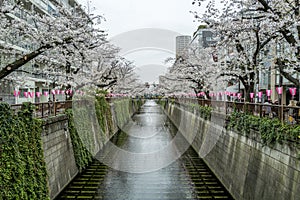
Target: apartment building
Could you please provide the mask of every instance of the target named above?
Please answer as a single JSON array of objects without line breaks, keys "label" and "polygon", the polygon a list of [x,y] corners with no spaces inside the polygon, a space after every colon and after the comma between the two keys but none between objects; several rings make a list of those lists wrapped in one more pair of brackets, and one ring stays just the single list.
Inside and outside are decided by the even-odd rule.
[{"label": "apartment building", "polygon": [[[37,74],[35,73],[27,73],[41,67],[44,64],[34,61],[30,61],[15,72],[12,72],[17,76],[24,76],[23,80],[17,81],[6,79],[0,80],[0,100],[5,101],[11,104],[18,104],[24,102],[44,102],[50,99],[53,100],[55,95],[55,100],[65,100],[65,94],[52,94],[52,90],[55,85],[56,78],[48,74],[41,72]],[[86,15],[79,3],[75,0],[23,0],[21,8],[15,8],[12,13],[7,14],[7,17],[16,20],[22,20],[29,24],[34,24],[34,21],[32,20],[31,13],[36,13],[54,18],[61,14],[58,11],[57,6],[62,6],[68,10],[73,16]],[[35,44],[30,44],[19,41],[17,34],[14,40],[8,40],[5,38],[0,38],[0,47],[9,46],[13,53],[5,55],[4,54],[0,55],[0,69],[8,64],[15,59],[18,52],[30,52],[36,48]],[[18,0],[6,0],[5,3],[12,5],[16,4]]]},{"label": "apartment building", "polygon": [[184,56],[184,54],[186,50],[186,49],[190,43],[191,41],[191,36],[187,35],[181,35],[176,37],[176,58],[178,58]]}]

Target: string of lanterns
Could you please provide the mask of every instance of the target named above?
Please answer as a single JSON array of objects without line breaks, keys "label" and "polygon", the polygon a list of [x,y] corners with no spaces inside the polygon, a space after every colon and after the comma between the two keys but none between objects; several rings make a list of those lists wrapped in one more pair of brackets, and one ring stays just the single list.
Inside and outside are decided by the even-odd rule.
[{"label": "string of lanterns", "polygon": [[[242,93],[241,93],[225,91],[223,92],[212,92],[207,95],[212,98],[215,97],[220,97],[224,95],[229,96],[235,97],[239,99],[243,98],[242,97]],[[206,93],[204,92],[200,92],[196,94],[194,93],[183,93],[179,96],[196,97],[202,97],[206,96]],[[289,91],[292,97],[293,100],[295,96],[298,88],[294,87],[293,88],[289,88]],[[272,94],[272,90],[269,90],[269,89],[265,91],[266,97],[267,95],[268,100],[270,100]],[[283,87],[276,87],[276,92],[277,90],[278,95],[282,95],[283,91]],[[257,92],[258,99],[262,99],[264,93],[261,91]],[[254,91],[249,94],[250,96],[251,101],[254,99],[255,95]],[[170,96],[176,96],[175,94],[171,94]]]},{"label": "string of lanterns", "polygon": [[[79,95],[84,95],[84,92],[79,90],[74,91],[72,90],[54,90],[54,89],[49,92],[48,91],[40,92],[23,92],[24,97],[27,98],[32,98],[36,97],[41,98],[39,97],[44,96],[46,97],[50,95],[48,94],[57,95],[63,95],[65,94],[71,96],[75,93]],[[13,94],[15,97],[19,97],[21,95],[21,91],[17,90],[14,90]]]}]

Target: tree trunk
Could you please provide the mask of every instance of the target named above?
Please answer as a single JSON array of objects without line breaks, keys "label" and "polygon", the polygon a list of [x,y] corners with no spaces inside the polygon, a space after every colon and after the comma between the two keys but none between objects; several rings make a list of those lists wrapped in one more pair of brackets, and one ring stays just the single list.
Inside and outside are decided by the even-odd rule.
[{"label": "tree trunk", "polygon": [[251,102],[250,93],[253,93],[254,91],[255,86],[254,88],[255,85],[254,82],[250,82],[250,84],[246,84],[244,85],[245,89],[245,92],[244,97],[246,102]]},{"label": "tree trunk", "polygon": [[25,55],[21,58],[9,64],[2,69],[1,68],[0,75],[0,80],[7,76],[11,73],[27,63],[44,52],[47,48],[48,49],[46,45],[45,47],[41,47],[37,50],[28,54]]},{"label": "tree trunk", "polygon": [[68,38],[64,38],[62,42],[60,42],[56,41],[45,45],[40,47],[36,50],[23,56],[23,57],[7,65],[2,69],[0,71],[0,80],[12,73],[12,72],[16,70],[27,63],[41,54],[47,50],[63,44],[67,44],[71,43],[73,38],[71,37],[66,37]]}]

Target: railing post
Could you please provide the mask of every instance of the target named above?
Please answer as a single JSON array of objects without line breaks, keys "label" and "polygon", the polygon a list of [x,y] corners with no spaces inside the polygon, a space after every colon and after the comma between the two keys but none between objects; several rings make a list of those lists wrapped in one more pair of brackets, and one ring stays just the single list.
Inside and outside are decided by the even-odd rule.
[{"label": "railing post", "polygon": [[41,117],[44,118],[44,103],[40,103],[42,104],[41,111]]},{"label": "railing post", "polygon": [[229,106],[227,101],[225,101],[225,114],[228,115],[228,106]]},{"label": "railing post", "polygon": [[284,120],[284,112],[283,105],[281,102],[281,105],[280,109],[281,107],[280,119],[283,124]]},{"label": "railing post", "polygon": [[262,104],[259,104],[259,116],[262,117]]},{"label": "railing post", "polygon": [[56,116],[56,102],[54,100],[53,105],[54,116]]}]

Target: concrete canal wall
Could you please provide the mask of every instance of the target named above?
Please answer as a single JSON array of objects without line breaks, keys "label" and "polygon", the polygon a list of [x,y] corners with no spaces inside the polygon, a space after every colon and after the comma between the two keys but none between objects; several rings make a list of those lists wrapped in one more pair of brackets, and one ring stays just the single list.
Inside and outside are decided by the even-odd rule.
[{"label": "concrete canal wall", "polygon": [[[50,198],[54,199],[64,188],[77,174],[80,171],[76,165],[74,154],[74,151],[68,127],[68,117],[65,115],[55,117],[46,119],[44,121],[42,136],[44,155],[47,168],[48,175],[48,179],[50,194]],[[107,127],[105,130],[105,136],[99,132],[96,136],[91,131],[92,137],[89,137],[95,140],[89,143],[93,145],[93,151],[100,150],[102,146],[106,143],[108,139],[118,132],[118,127],[122,126],[136,112],[138,108],[137,104],[130,100],[121,100],[110,103],[112,116],[112,127],[113,131],[109,133]],[[98,152],[92,152],[93,156]]]},{"label": "concrete canal wall", "polygon": [[78,169],[76,165],[75,160],[73,148],[68,127],[68,119],[66,115],[56,117],[44,120],[44,128],[42,134],[42,138],[43,144],[44,154],[48,175],[48,179],[50,194],[51,198],[55,197],[78,173]]},{"label": "concrete canal wall", "polygon": [[300,199],[300,161],[297,157],[297,150],[286,144],[284,145],[277,144],[272,148],[263,145],[257,137],[255,133],[251,132],[248,137],[242,135],[224,128],[224,115],[213,113],[210,121],[207,121],[198,116],[196,111],[190,111],[185,107],[175,104],[170,103],[165,106],[165,111],[171,120],[198,153],[204,160],[210,168],[229,191],[237,200],[280,200],[287,199],[292,200]]}]

